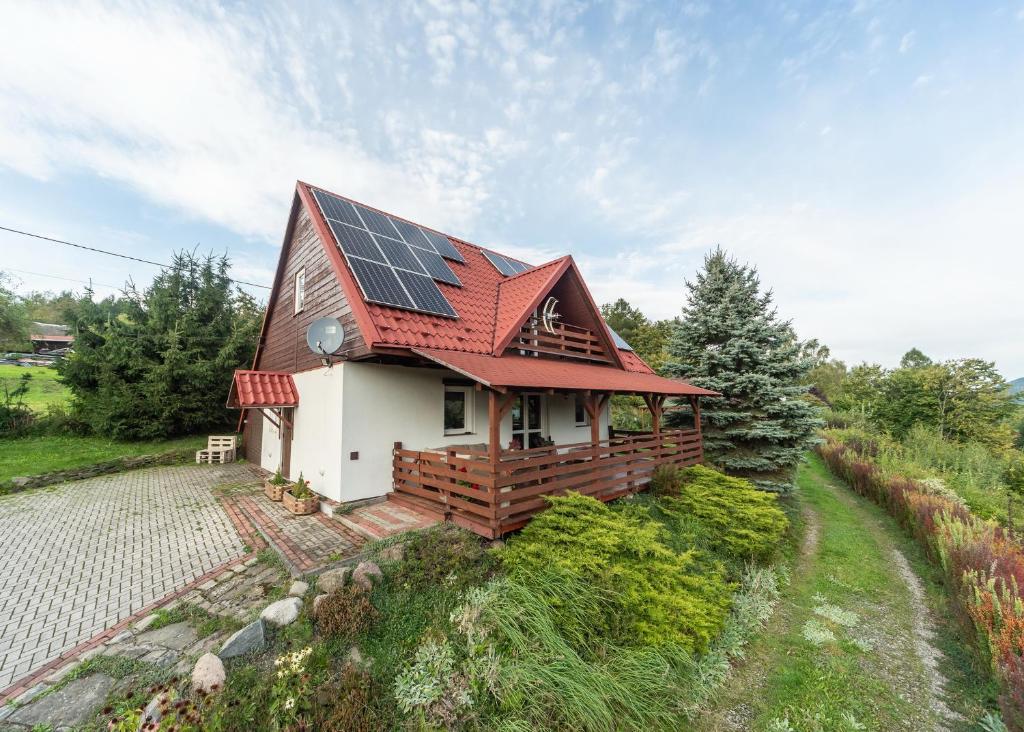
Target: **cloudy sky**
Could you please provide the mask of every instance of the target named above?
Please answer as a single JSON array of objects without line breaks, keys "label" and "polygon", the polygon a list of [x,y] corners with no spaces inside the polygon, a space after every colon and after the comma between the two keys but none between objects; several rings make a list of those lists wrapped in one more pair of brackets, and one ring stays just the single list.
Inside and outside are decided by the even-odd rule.
[{"label": "cloudy sky", "polygon": [[[1008,378],[1024,376],[1024,6],[1014,2],[718,2],[712,3],[460,2],[221,4],[50,4],[0,0],[0,224],[162,261],[183,246],[230,254],[236,277],[270,283],[296,179],[305,180],[470,240],[540,262],[569,251],[577,258],[599,302],[625,297],[653,317],[672,317],[684,303],[683,285],[715,243],[755,265],[802,337],[818,337],[846,362],[876,361],[891,365],[912,345],[939,359],[970,355],[994,360]],[[0,268],[12,271],[26,289],[77,288],[90,277],[104,295],[130,277],[145,284],[154,268],[0,233]]]}]

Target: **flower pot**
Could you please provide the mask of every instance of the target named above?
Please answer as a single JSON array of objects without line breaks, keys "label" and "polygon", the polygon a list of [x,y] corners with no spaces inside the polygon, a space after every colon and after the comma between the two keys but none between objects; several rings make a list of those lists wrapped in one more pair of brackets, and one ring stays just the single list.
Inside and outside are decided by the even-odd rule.
[{"label": "flower pot", "polygon": [[275,484],[268,480],[264,480],[264,490],[265,494],[271,501],[280,502],[285,491],[290,487],[290,483]]},{"label": "flower pot", "polygon": [[307,498],[297,498],[287,491],[283,492],[283,504],[288,511],[295,515],[305,515],[314,513],[319,510],[319,496],[313,495]]}]

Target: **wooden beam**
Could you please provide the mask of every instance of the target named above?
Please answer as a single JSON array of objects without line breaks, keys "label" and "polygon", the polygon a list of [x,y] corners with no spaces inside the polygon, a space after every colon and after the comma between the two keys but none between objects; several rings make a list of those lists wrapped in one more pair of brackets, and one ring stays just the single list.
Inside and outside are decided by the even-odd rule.
[{"label": "wooden beam", "polygon": [[491,464],[495,465],[499,462],[500,454],[500,437],[501,409],[498,399],[498,393],[493,390],[489,390],[488,395],[488,425],[489,429],[488,448],[488,457]]},{"label": "wooden beam", "polygon": [[698,434],[702,434],[701,419],[701,412],[700,408],[699,397],[695,395],[689,397],[690,404],[693,411],[695,425],[695,429],[697,430]]}]

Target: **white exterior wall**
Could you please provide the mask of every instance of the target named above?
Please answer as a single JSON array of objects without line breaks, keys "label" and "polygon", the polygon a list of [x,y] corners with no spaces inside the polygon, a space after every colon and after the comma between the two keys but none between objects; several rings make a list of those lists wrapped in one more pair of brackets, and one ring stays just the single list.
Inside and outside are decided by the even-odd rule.
[{"label": "white exterior wall", "polygon": [[299,393],[299,405],[294,412],[289,478],[295,480],[301,475],[310,482],[311,490],[334,500],[342,500],[342,461],[348,457],[343,450],[342,416],[343,402],[344,364],[336,364],[331,369],[323,368],[292,375]]},{"label": "white exterior wall", "polygon": [[[324,368],[293,375],[299,394],[299,407],[294,410],[289,478],[296,479],[301,471],[313,490],[329,498],[343,502],[384,495],[392,490],[392,448],[396,441],[413,450],[442,448],[448,445],[486,443],[488,439],[488,401],[486,391],[472,391],[474,403],[472,433],[445,436],[443,426],[444,378],[464,378],[446,370],[348,362],[341,362],[328,369]],[[544,433],[560,444],[590,441],[590,426],[575,427],[574,401],[571,395],[544,395]],[[277,429],[265,418],[261,467],[271,471],[277,470],[280,458],[280,437]],[[507,413],[501,424],[501,446],[506,447],[512,438],[512,416]],[[609,412],[607,406],[600,417],[602,439],[607,436]],[[358,453],[358,459],[349,458],[352,452]]]}]

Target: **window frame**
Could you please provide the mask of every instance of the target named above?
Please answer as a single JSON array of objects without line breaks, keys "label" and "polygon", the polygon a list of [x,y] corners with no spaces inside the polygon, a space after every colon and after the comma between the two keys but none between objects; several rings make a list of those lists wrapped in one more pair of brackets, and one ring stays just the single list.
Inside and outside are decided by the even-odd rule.
[{"label": "window frame", "polygon": [[296,272],[293,278],[293,314],[298,315],[304,311],[305,301],[305,268],[303,267]]},{"label": "window frame", "polygon": [[[475,405],[474,398],[475,390],[474,386],[444,384],[442,399],[442,427],[445,436],[475,434]],[[444,426],[444,419],[445,417],[444,406],[448,392],[455,392],[463,394],[464,402],[464,422],[462,428],[448,428]]]},{"label": "window frame", "polygon": [[[585,427],[590,426],[590,416],[584,404],[580,395],[574,395],[573,399],[574,409],[574,427]],[[583,420],[579,421],[576,417],[576,410],[582,410]]]}]

